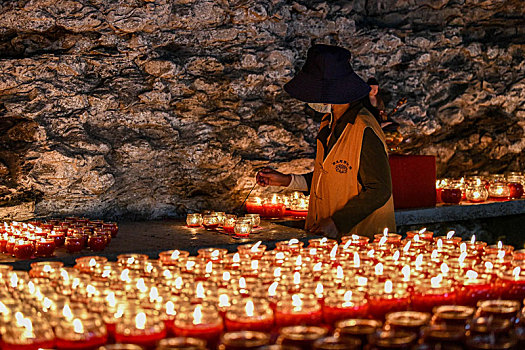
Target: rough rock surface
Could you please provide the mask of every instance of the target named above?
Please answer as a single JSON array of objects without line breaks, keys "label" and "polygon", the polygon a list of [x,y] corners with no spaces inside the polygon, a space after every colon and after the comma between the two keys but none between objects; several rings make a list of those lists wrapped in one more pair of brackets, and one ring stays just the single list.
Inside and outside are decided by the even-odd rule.
[{"label": "rough rock surface", "polygon": [[518,170],[524,168],[525,88],[525,11],[521,0],[381,0],[377,1],[179,0],[3,0],[0,5],[0,206],[13,206],[36,200],[35,216],[79,214],[106,217],[150,218],[182,215],[189,210],[235,208],[251,188],[255,169],[266,164],[288,171],[305,172],[310,169],[318,121],[302,103],[292,100],[281,87],[301,65],[310,43],[340,44],[352,49],[354,69],[365,78],[374,74],[380,81],[390,109],[400,97],[408,96],[409,104],[396,116],[408,138],[403,148],[406,153],[437,154],[439,174],[453,176],[466,172]]}]

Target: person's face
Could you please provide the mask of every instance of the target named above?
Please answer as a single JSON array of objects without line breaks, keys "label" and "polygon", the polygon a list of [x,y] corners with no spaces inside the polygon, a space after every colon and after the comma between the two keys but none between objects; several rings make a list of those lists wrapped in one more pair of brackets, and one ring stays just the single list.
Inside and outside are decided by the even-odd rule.
[{"label": "person's face", "polygon": [[370,85],[371,89],[370,93],[369,94],[370,96],[374,96],[377,95],[379,87],[377,86],[379,85]]}]

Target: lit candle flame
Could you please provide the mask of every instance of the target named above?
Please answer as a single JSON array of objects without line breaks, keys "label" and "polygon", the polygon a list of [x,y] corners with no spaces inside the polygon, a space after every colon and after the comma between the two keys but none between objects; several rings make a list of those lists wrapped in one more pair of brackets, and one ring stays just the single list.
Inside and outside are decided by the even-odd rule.
[{"label": "lit candle flame", "polygon": [[443,242],[441,238],[437,240],[437,248],[440,250],[444,249],[443,248]]},{"label": "lit candle flame", "polygon": [[288,243],[288,246],[295,245],[293,244],[298,244],[299,242],[299,240],[294,238],[292,239],[290,239]]},{"label": "lit candle flame", "polygon": [[166,312],[167,315],[171,316],[175,316],[176,314],[175,305],[172,301],[168,301],[165,306]]},{"label": "lit candle flame", "polygon": [[143,278],[139,278],[137,281],[136,286],[139,291],[143,293],[145,293],[147,290],[147,286],[146,288],[145,282]]},{"label": "lit candle flame", "polygon": [[521,271],[521,268],[518,266],[514,268],[512,273],[515,279],[518,279],[520,275]]},{"label": "lit candle flame", "polygon": [[149,297],[151,302],[155,302],[159,300],[159,293],[157,287],[153,286],[150,290]]},{"label": "lit candle flame", "polygon": [[239,280],[239,288],[242,289],[246,289],[247,285],[246,286],[246,281],[244,277],[240,277]]},{"label": "lit candle flame", "polygon": [[252,260],[251,263],[251,269],[254,270],[258,270],[259,266],[259,261],[257,260]]},{"label": "lit candle flame", "polygon": [[231,275],[229,271],[224,271],[222,275],[222,280],[226,282],[230,280],[231,279]]},{"label": "lit candle flame", "polygon": [[84,328],[82,323],[80,319],[76,318],[75,318],[72,323],[73,324],[74,332],[78,334],[83,334],[84,332]]},{"label": "lit candle flame", "polygon": [[96,288],[92,285],[90,284],[86,286],[86,291],[88,294],[89,295],[96,295],[98,294]]},{"label": "lit candle flame", "polygon": [[317,297],[321,297],[323,296],[324,288],[323,284],[320,281],[316,286],[315,293]]},{"label": "lit candle flame", "polygon": [[248,300],[245,307],[246,316],[251,317],[255,316],[254,315],[254,304],[252,300]]},{"label": "lit candle flame", "polygon": [[446,263],[442,263],[440,267],[440,269],[443,275],[448,275],[448,274],[450,270],[447,264]]},{"label": "lit candle flame", "polygon": [[359,235],[352,234],[351,236],[351,240],[352,240],[356,241],[359,240],[360,236],[359,238]]},{"label": "lit candle flame", "polygon": [[323,266],[322,262],[320,262],[316,263],[313,267],[313,271],[315,272],[319,272],[322,271],[322,266]]},{"label": "lit candle flame", "polygon": [[211,253],[211,257],[212,259],[216,259],[218,258],[220,254],[219,250],[213,250]]},{"label": "lit candle flame", "polygon": [[16,288],[18,284],[18,277],[14,272],[12,275],[11,273],[10,281],[10,285],[12,288]]},{"label": "lit candle flame", "polygon": [[93,258],[92,257],[89,261],[88,265],[89,267],[93,267],[97,265],[96,260]]},{"label": "lit candle flame", "polygon": [[63,308],[62,310],[62,314],[66,320],[71,321],[73,319],[73,315],[70,307],[67,303]]},{"label": "lit candle flame", "polygon": [[293,283],[296,284],[300,284],[301,282],[301,276],[299,272],[294,272],[293,277]]},{"label": "lit candle flame", "polygon": [[420,235],[419,234],[415,234],[414,239],[412,239],[416,242],[419,242],[420,240]]},{"label": "lit candle flame", "polygon": [[313,256],[317,255],[317,248],[310,248],[309,251],[309,255]]},{"label": "lit candle flame", "polygon": [[324,237],[320,240],[320,244],[325,244],[328,240],[328,238]]},{"label": "lit candle flame", "polygon": [[278,260],[283,260],[285,259],[285,255],[284,252],[277,252],[275,256],[275,259]]},{"label": "lit candle flame", "polygon": [[397,262],[400,257],[400,253],[397,249],[395,252],[395,254],[394,252],[392,259],[393,257],[394,262]]},{"label": "lit candle flame", "polygon": [[45,265],[43,268],[43,272],[50,272],[52,271],[52,267],[49,265]]},{"label": "lit candle flame", "polygon": [[330,254],[330,258],[333,260],[337,259],[336,258],[337,251],[338,247],[337,243],[331,250]]},{"label": "lit candle flame", "polygon": [[111,293],[110,291],[106,297],[106,300],[109,307],[113,308],[117,305],[116,304],[115,292],[111,291]]},{"label": "lit candle flame", "polygon": [[178,258],[180,255],[180,251],[178,250],[174,250],[172,253],[170,258],[173,260],[178,259]]},{"label": "lit candle flame", "polygon": [[295,263],[296,266],[301,266],[302,264],[302,256],[300,255],[298,256],[297,257]]},{"label": "lit candle flame", "polygon": [[260,241],[256,242],[250,249],[252,253],[256,253],[258,251],[259,247],[262,243],[262,241]]},{"label": "lit candle flame", "polygon": [[201,299],[205,297],[205,291],[202,282],[199,282],[196,287],[196,297]]},{"label": "lit candle flame", "polygon": [[423,228],[418,232],[419,234],[420,235],[426,232],[427,228],[425,228],[427,227]]},{"label": "lit candle flame", "polygon": [[196,325],[201,324],[202,322],[202,307],[201,305],[197,305],[193,313],[193,324]]},{"label": "lit candle flame", "polygon": [[476,240],[476,236],[474,235],[472,235],[470,242],[471,244],[475,244]]},{"label": "lit candle flame", "polygon": [[469,280],[472,280],[477,279],[478,275],[478,273],[477,272],[473,270],[470,270],[466,272],[466,275]]},{"label": "lit candle flame", "polygon": [[124,269],[121,273],[119,278],[120,278],[121,281],[126,282],[131,282],[131,280],[129,276],[129,269]]},{"label": "lit candle flame", "polygon": [[381,246],[382,246],[386,243],[388,238],[386,237],[388,236],[383,236],[379,241],[378,245]]},{"label": "lit candle flame", "polygon": [[268,295],[269,297],[273,297],[276,296],[276,291],[278,286],[278,282],[274,282],[269,286],[268,291]]},{"label": "lit candle flame", "polygon": [[388,229],[386,226],[383,231],[383,236],[386,237],[388,236]]},{"label": "lit candle flame", "polygon": [[448,232],[446,236],[447,238],[447,240],[453,239],[451,238],[454,236],[455,232],[456,231],[452,230]]},{"label": "lit candle flame", "polygon": [[219,295],[219,304],[218,306],[222,308],[231,306],[229,299],[229,298],[228,294],[224,293]]},{"label": "lit candle flame", "polygon": [[359,268],[360,266],[360,257],[358,253],[356,252],[354,252],[353,257],[354,266],[355,268]]},{"label": "lit candle flame", "polygon": [[415,265],[417,269],[420,269],[422,264],[423,264],[423,254],[419,254],[416,258],[415,263]]},{"label": "lit candle flame", "polygon": [[466,242],[465,244],[464,242],[460,244],[460,250],[461,252],[465,252],[467,251],[467,247]]},{"label": "lit candle flame", "polygon": [[278,198],[277,194],[273,194],[273,196],[271,202],[273,204],[277,204],[278,202]]},{"label": "lit candle flame", "polygon": [[437,275],[439,276],[433,277],[431,279],[431,284],[432,288],[439,288],[443,279],[442,275]]},{"label": "lit candle flame", "polygon": [[235,253],[232,258],[233,263],[240,263],[240,255],[239,253]]},{"label": "lit candle flame", "polygon": [[144,330],[146,325],[146,315],[144,312],[140,312],[136,315],[135,320],[135,325],[136,329],[140,330]]},{"label": "lit candle flame", "polygon": [[410,280],[410,276],[411,272],[410,267],[407,265],[405,265],[402,269],[401,271],[404,277],[404,281],[408,281]]},{"label": "lit candle flame", "polygon": [[[278,268],[275,268],[274,273],[274,277],[276,278],[280,278],[282,274],[282,269],[280,267],[276,267]],[[319,264],[321,264],[320,262]]]},{"label": "lit candle flame", "polygon": [[175,280],[175,285],[176,289],[180,289],[179,290],[183,287],[183,280],[181,276],[178,276]]},{"label": "lit candle flame", "polygon": [[383,265],[382,263],[378,263],[375,267],[375,274],[378,275],[382,275],[383,273]]},{"label": "lit candle flame", "polygon": [[431,259],[437,259],[438,255],[438,251],[434,249],[431,254]]},{"label": "lit candle flame", "polygon": [[294,306],[294,311],[301,311],[302,309],[303,302],[302,301],[300,295],[296,294],[293,294],[292,297],[292,306]]},{"label": "lit candle flame", "polygon": [[351,302],[352,298],[352,290],[351,292],[350,290],[345,292],[343,298],[346,303]]},{"label": "lit candle flame", "polygon": [[344,273],[343,268],[339,265],[338,267],[337,265],[336,272],[336,277],[338,280],[342,280],[344,277]]},{"label": "lit candle flame", "polygon": [[497,246],[498,250],[501,250],[503,246],[503,245],[502,241],[498,241]]},{"label": "lit candle flame", "polygon": [[371,258],[372,257],[374,256],[375,252],[375,251],[376,250],[372,249],[367,252],[367,256]]},{"label": "lit candle flame", "polygon": [[352,242],[352,240],[348,240],[343,246],[343,250],[344,250],[348,249]]},{"label": "lit candle flame", "polygon": [[404,246],[403,251],[406,255],[407,254],[409,250],[411,245],[411,241],[408,241],[406,245]]},{"label": "lit candle flame", "polygon": [[476,181],[476,186],[480,186],[481,184],[481,179],[478,178]]},{"label": "lit candle flame", "polygon": [[492,262],[487,261],[486,263],[485,261],[485,268],[490,271],[492,270],[494,266]]},{"label": "lit candle flame", "polygon": [[385,293],[390,294],[391,294],[393,290],[393,286],[392,281],[388,280],[384,282],[386,283],[385,284],[384,289]]},{"label": "lit candle flame", "polygon": [[500,250],[499,252],[498,250],[497,257],[499,260],[503,260],[506,254],[507,253],[503,250]]},{"label": "lit candle flame", "polygon": [[365,277],[360,276],[358,277],[357,278],[357,282],[358,286],[363,286],[363,287],[367,286],[368,279]]},{"label": "lit candle flame", "polygon": [[465,258],[466,260],[467,255],[467,254],[468,253],[465,252],[461,253],[459,258],[458,259],[460,265],[463,265],[464,263]]}]

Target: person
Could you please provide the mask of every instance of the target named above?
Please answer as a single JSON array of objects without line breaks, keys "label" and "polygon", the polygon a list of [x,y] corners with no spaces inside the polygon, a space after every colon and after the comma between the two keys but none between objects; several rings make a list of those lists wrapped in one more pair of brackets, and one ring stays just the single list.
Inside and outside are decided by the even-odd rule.
[{"label": "person", "polygon": [[382,98],[379,94],[379,83],[375,77],[372,77],[367,80],[367,85],[369,85],[371,89],[369,93],[368,98],[369,106],[365,99],[365,105],[378,121],[379,124],[386,121],[386,117],[385,106],[384,102]]},{"label": "person", "polygon": [[289,190],[310,191],[310,198],[305,227],[307,231],[331,238],[340,239],[343,235],[358,234],[371,237],[387,228],[391,231],[395,231],[395,223],[390,170],[383,132],[377,121],[365,106],[365,100],[368,99],[370,88],[353,70],[349,62],[351,55],[349,51],[341,47],[325,45],[314,45],[308,51],[305,64],[292,80],[285,84],[284,89],[289,95],[306,103],[315,110],[324,113],[317,138],[317,149],[313,172],[304,175],[292,174],[284,174],[268,167],[261,169],[256,176],[257,183],[262,186],[282,186]]}]

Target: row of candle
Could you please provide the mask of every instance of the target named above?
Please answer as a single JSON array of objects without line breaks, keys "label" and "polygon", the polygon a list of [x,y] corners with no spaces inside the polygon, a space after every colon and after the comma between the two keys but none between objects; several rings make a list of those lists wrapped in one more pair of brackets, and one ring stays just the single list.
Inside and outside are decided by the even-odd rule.
[{"label": "row of candle", "polygon": [[477,176],[466,178],[461,178],[460,180],[446,179],[436,181],[437,198],[437,202],[441,202],[451,204],[457,204],[464,200],[473,203],[479,203],[484,202],[489,199],[494,200],[500,200],[519,199],[523,197],[524,193],[525,177],[519,173],[515,173],[507,176],[503,175],[493,175],[487,178]]},{"label": "row of candle", "polygon": [[85,248],[89,248],[92,251],[100,251],[104,250],[111,240],[118,232],[118,227],[116,223],[109,223],[98,220],[91,220],[83,218],[75,218],[71,217],[63,220],[53,219],[41,222],[35,221],[27,223],[13,222],[9,223],[5,222],[0,226],[0,253],[8,254],[19,259],[30,259],[38,257],[49,257],[53,256],[56,249],[64,246],[66,251],[70,253],[75,253],[79,252]]},{"label": "row of candle", "polygon": [[227,214],[223,212],[211,212],[203,215],[199,213],[191,213],[187,215],[186,222],[187,226],[193,228],[203,227],[208,230],[221,230],[228,234],[232,234],[237,237],[248,237],[253,230],[260,228],[261,219],[259,214],[247,214],[243,217],[238,217],[233,214]]},{"label": "row of candle", "polygon": [[[277,242],[275,250],[268,250],[260,243],[238,246],[238,253],[228,253],[225,249],[213,248],[200,249],[197,256],[189,256],[188,252],[175,250],[161,253],[157,261],[140,254],[120,255],[116,263],[97,256],[79,258],[74,268],[63,267],[60,262],[40,262],[32,264],[30,272],[12,271],[6,265],[0,270],[1,330],[4,341],[14,346],[41,342],[40,334],[49,334],[50,338],[74,343],[74,348],[88,348],[94,344],[84,337],[98,333],[95,329],[87,332],[87,328],[96,328],[105,335],[96,342],[117,340],[152,347],[162,338],[169,336],[195,336],[215,345],[223,331],[245,330],[271,332],[283,327],[299,325],[330,326],[345,318],[372,318],[381,320],[391,312],[411,310],[427,313],[440,304],[475,305],[478,301],[501,298],[521,301],[525,296],[524,252],[502,244],[492,246],[474,240],[463,242],[451,232],[444,237],[433,237],[433,232],[409,232],[404,240],[397,234],[385,232],[375,236],[372,244],[367,237],[353,235],[344,238],[341,244],[329,239],[311,239],[308,246],[297,240]],[[57,348],[73,348],[72,343],[67,343],[56,341]],[[37,318],[49,321],[35,324]]]},{"label": "row of candle", "polygon": [[309,201],[309,197],[295,191],[292,195],[283,195],[275,194],[270,198],[263,199],[260,197],[255,197],[248,199],[245,205],[247,213],[261,214],[260,215],[266,218],[281,218],[286,215],[295,216],[304,216],[308,209]]}]

